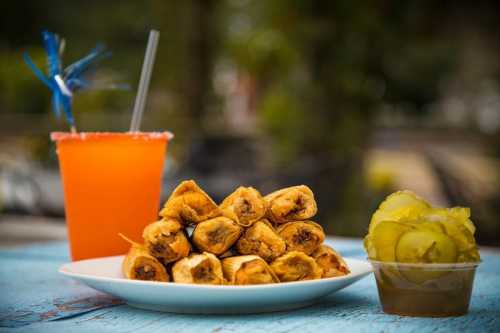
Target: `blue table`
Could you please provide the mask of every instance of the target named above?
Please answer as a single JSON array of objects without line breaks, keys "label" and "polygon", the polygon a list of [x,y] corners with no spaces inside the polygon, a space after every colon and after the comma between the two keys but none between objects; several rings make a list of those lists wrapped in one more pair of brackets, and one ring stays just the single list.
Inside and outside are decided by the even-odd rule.
[{"label": "blue table", "polygon": [[[66,242],[40,245],[0,251],[0,331],[23,332],[156,332],[266,332],[368,332],[451,332],[455,331],[472,332],[500,332],[500,253],[486,250],[482,251],[483,262],[478,271],[469,314],[461,317],[440,319],[403,317],[384,314],[379,306],[376,288],[373,276],[368,277],[338,293],[328,296],[320,304],[294,311],[253,315],[180,315],[139,310],[125,305],[121,301],[102,294],[58,274],[56,269],[68,259]],[[361,241],[334,239],[335,246],[345,256],[364,258]]]}]

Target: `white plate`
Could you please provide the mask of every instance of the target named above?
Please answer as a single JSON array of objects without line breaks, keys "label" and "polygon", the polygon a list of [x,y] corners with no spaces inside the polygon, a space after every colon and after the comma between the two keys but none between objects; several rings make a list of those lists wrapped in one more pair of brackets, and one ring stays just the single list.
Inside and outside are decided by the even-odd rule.
[{"label": "white plate", "polygon": [[121,272],[121,264],[124,256],[115,256],[67,263],[60,267],[59,272],[74,279],[82,282],[93,288],[120,298],[126,301],[131,306],[151,310],[180,313],[216,314],[257,313],[288,310],[311,305],[322,297],[342,289],[355,282],[372,272],[372,267],[368,262],[349,258],[345,259],[352,273],[345,276],[315,280],[250,286],[216,286],[144,281],[125,279]]}]

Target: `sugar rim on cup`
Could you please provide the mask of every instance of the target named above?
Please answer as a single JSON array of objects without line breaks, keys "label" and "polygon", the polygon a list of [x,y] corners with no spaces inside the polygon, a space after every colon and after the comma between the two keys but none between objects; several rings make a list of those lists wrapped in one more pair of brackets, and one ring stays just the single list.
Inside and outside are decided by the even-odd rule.
[{"label": "sugar rim on cup", "polygon": [[128,138],[132,137],[133,138],[149,140],[171,140],[174,138],[174,134],[168,131],[162,131],[160,132],[53,132],[49,135],[52,141],[79,140],[97,139],[114,138],[120,138],[124,137]]}]

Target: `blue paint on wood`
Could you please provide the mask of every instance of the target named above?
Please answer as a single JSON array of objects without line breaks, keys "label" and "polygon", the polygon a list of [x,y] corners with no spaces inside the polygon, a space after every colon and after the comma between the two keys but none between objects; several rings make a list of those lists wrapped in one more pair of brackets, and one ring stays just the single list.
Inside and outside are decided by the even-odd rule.
[{"label": "blue paint on wood", "polygon": [[123,302],[66,278],[57,273],[59,266],[69,260],[66,243],[53,243],[53,244],[34,246],[0,251],[0,327],[14,327],[27,325],[34,322],[55,320],[70,317],[105,307],[114,306]]},{"label": "blue paint on wood", "polygon": [[[11,251],[0,251],[0,321],[5,327],[4,320],[15,313],[30,311],[30,316],[24,318],[27,325],[8,329],[13,332],[148,332],[158,331],[173,332],[266,332],[359,332],[395,332],[399,333],[416,332],[500,332],[500,284],[497,279],[500,274],[500,254],[482,252],[483,262],[478,270],[469,315],[455,318],[414,318],[383,314],[379,305],[377,292],[373,275],[337,293],[329,296],[316,305],[295,311],[253,315],[180,315],[140,310],[124,305],[113,306],[113,300],[96,292],[88,288],[61,276],[57,272],[57,267],[68,259],[61,259],[66,253],[66,244],[52,244]],[[347,256],[365,257],[360,241],[335,240],[335,247]],[[70,303],[79,299],[84,299],[72,314],[63,306],[55,317],[41,318],[40,315],[60,304]],[[94,305],[87,297],[98,298]]]}]

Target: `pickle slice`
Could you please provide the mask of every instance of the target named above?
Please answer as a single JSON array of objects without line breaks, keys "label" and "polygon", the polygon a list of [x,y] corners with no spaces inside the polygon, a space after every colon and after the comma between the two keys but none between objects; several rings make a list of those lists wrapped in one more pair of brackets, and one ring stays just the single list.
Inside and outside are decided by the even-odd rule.
[{"label": "pickle slice", "polygon": [[454,207],[452,208],[433,208],[428,210],[425,215],[424,215],[426,219],[433,221],[441,221],[451,219],[458,223],[462,225],[473,235],[476,229],[473,223],[470,219],[470,208],[460,207]]},{"label": "pickle slice", "polygon": [[[427,230],[417,230],[406,233],[400,238],[396,248],[396,257],[399,262],[410,263],[451,263],[456,261],[457,255],[457,249],[452,239],[443,233]],[[401,270],[400,273],[409,281],[420,284],[430,280],[438,278],[447,272],[439,271],[427,271],[417,268],[406,270]]]},{"label": "pickle slice", "polygon": [[416,223],[415,226],[416,229],[424,231],[431,231],[439,233],[446,233],[446,229],[445,228],[441,223],[437,221],[433,222],[427,221],[423,221],[425,222]]},{"label": "pickle slice", "polygon": [[[393,262],[396,261],[396,245],[401,236],[414,229],[412,225],[393,221],[381,221],[376,226],[370,236],[368,244],[373,246],[372,253],[374,252],[376,260]],[[370,251],[368,251],[369,255]]]},{"label": "pickle slice", "polygon": [[444,226],[446,230],[446,234],[453,239],[460,253],[459,260],[457,260],[461,262],[474,261],[479,261],[480,259],[477,247],[475,241],[474,237],[470,231],[462,224],[452,219],[448,219],[441,222]]},{"label": "pickle slice", "polygon": [[470,208],[462,207],[456,207],[448,209],[449,213],[449,215],[453,217],[456,220],[460,222],[463,226],[467,228],[472,235],[474,235],[476,229],[473,223],[470,219]]},{"label": "pickle slice", "polygon": [[476,243],[473,234],[475,228],[469,218],[470,214],[470,210],[466,208],[458,207],[450,209],[442,208],[436,208],[428,211],[428,213],[423,216],[426,220],[441,224],[444,228],[444,233],[452,239],[456,246],[458,253],[457,262],[462,262],[479,261],[480,258]]},{"label": "pickle slice", "polygon": [[427,230],[414,230],[406,233],[400,237],[396,247],[396,258],[398,262],[411,263],[451,263],[456,262],[457,254],[457,249],[452,239],[443,233]]},{"label": "pickle slice", "polygon": [[[474,237],[475,228],[473,223],[470,219],[470,209],[465,207],[443,208],[435,208],[411,191],[400,191],[390,195],[382,202],[370,221],[368,234],[364,240],[364,246],[370,259],[390,262],[395,261],[405,263],[437,263],[476,262],[480,260],[479,252]],[[401,274],[408,276],[408,280],[416,282],[424,282],[440,275],[435,272],[426,273],[422,272],[416,273],[412,271],[422,271],[416,268]]]},{"label": "pickle slice", "polygon": [[374,229],[376,225],[383,221],[397,221],[404,218],[409,219],[417,219],[419,215],[431,207],[427,202],[412,192],[407,190],[396,192],[390,195],[384,200],[375,213],[374,213],[370,222],[369,232],[371,233]]}]

